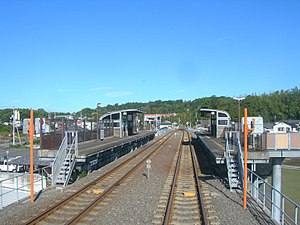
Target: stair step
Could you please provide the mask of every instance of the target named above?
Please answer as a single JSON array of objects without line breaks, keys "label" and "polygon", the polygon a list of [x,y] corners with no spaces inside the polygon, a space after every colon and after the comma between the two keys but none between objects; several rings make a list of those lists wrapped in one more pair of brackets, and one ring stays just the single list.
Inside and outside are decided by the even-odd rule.
[{"label": "stair step", "polygon": [[238,176],[240,174],[236,171],[229,170],[228,173],[230,175]]},{"label": "stair step", "polygon": [[239,180],[235,179],[231,179],[231,183],[239,183]]},{"label": "stair step", "polygon": [[67,177],[69,175],[67,174],[59,173],[57,177]]},{"label": "stair step", "polygon": [[239,168],[237,167],[230,167],[227,169],[232,170],[237,170],[237,172]]},{"label": "stair step", "polygon": [[71,167],[69,166],[63,166],[62,165],[61,170],[69,169]]}]

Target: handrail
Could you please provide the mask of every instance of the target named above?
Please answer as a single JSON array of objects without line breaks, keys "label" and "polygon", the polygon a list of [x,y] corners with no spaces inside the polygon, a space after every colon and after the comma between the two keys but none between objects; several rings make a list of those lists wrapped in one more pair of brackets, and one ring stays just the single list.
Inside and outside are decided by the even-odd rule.
[{"label": "handrail", "polygon": [[[66,178],[65,177],[64,186],[66,186],[67,185],[69,181],[72,174],[73,169],[75,164],[75,160],[78,150],[78,143],[77,132],[75,132],[75,134],[73,138],[71,146],[68,148],[67,149],[68,154],[67,154],[66,158],[69,159],[69,172]],[[73,154],[73,150],[74,148],[74,152]]]},{"label": "handrail", "polygon": [[[273,219],[274,215],[273,216],[274,207],[280,211],[280,220],[281,224],[299,224],[298,214],[300,207],[300,205],[296,203],[288,197],[279,191],[250,169],[248,169],[250,180],[250,187],[251,187],[248,191],[251,195],[257,202],[257,203],[261,205],[266,212],[268,212]],[[274,198],[275,194],[279,194],[281,201],[281,205],[276,205],[274,202]],[[289,206],[291,210],[287,211],[287,206]],[[260,186],[254,185],[254,183],[258,184],[259,182]],[[255,190],[254,192],[250,190]]]},{"label": "handrail", "polygon": [[[78,137],[77,132],[70,131],[66,131],[65,134],[65,136],[58,150],[54,161],[52,164],[52,186],[55,186],[58,175],[60,172],[63,165],[64,160],[67,158],[71,159],[73,154],[76,156],[78,153]],[[68,146],[68,142],[69,134],[71,134],[73,139],[71,144],[69,148]],[[67,178],[66,176],[64,179],[64,187],[66,184],[67,180],[69,180],[69,175],[70,177],[69,173]],[[74,165],[70,165],[70,167],[74,168]],[[74,132],[76,134],[73,136]]]},{"label": "handrail", "polygon": [[236,153],[236,155],[235,159],[237,160],[238,166],[238,177],[242,190],[243,188],[243,180],[244,174],[243,176],[244,166],[243,153],[241,147],[239,136],[239,132],[237,131],[226,131],[225,134],[226,141],[225,142],[225,149],[226,163],[228,171],[228,180],[230,188],[231,191],[231,177],[232,173],[229,169],[232,158],[230,153],[231,151]]},{"label": "handrail", "polygon": [[243,153],[242,151],[240,141],[238,136],[237,141],[237,156],[238,162],[239,176],[240,184],[243,191],[244,187],[244,183],[243,185],[244,175],[244,160]]},{"label": "handrail", "polygon": [[[0,181],[0,209],[1,209],[8,205],[9,202],[14,203],[12,202],[19,201],[29,195],[30,195],[30,181],[26,184],[24,184],[24,177],[28,177],[31,175],[28,173],[24,173],[20,174],[15,174],[15,176],[1,180]],[[45,179],[48,175],[44,172],[46,168],[50,168],[47,166],[42,168],[34,170],[34,174],[35,178],[34,181],[35,185],[40,183],[40,190],[36,185],[35,188],[35,192],[37,192],[46,188]],[[13,187],[11,186],[13,183]]]},{"label": "handrail", "polygon": [[225,134],[225,141],[226,139],[225,146],[225,151],[226,163],[228,174],[228,181],[230,189],[231,191],[232,189],[232,183],[231,179],[232,175],[232,171],[230,169],[230,165],[231,157],[230,152],[228,138],[229,140],[228,133],[227,131]]},{"label": "handrail", "polygon": [[63,161],[64,160],[66,155],[67,141],[67,135],[65,132],[65,136],[60,146],[60,147],[57,152],[55,159],[52,164],[52,186],[55,186],[56,180],[61,168]]}]

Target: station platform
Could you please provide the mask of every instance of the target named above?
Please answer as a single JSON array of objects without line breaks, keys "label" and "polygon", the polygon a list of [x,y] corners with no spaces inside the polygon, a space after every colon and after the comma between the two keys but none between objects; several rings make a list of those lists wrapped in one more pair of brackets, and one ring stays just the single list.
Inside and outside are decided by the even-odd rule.
[{"label": "station platform", "polygon": [[86,142],[82,142],[78,144],[78,153],[76,157],[76,161],[75,168],[80,171],[85,170],[89,172],[96,170],[109,163],[141,147],[149,142],[155,138],[154,131],[140,131],[139,133],[129,136],[121,138],[115,137],[107,138],[102,141],[97,141],[95,140]]},{"label": "station platform", "polygon": [[[103,140],[94,140],[82,142],[78,143],[78,155],[76,156],[78,159],[82,159],[98,153],[101,152],[105,151],[114,147],[121,146],[128,143],[152,136],[153,136],[154,139],[154,132],[152,131],[139,131],[138,133],[131,136],[127,136],[122,138],[116,137],[112,137],[106,138]],[[55,158],[57,150],[41,149],[39,150],[38,151],[38,157],[41,159],[47,160],[51,158]]]},{"label": "station platform", "polygon": [[[216,138],[206,133],[202,133],[198,132],[200,133],[196,133],[202,144],[208,152],[210,156],[210,158],[216,162],[216,164],[225,164],[225,139],[223,138]],[[263,163],[261,164],[269,163],[270,157],[269,151],[263,150],[256,150],[249,148],[248,151],[248,163],[258,163],[256,164]],[[232,154],[235,155],[234,151]]]},{"label": "station platform", "polygon": [[[117,137],[110,137],[103,140],[95,140],[82,142],[78,143],[78,152],[75,159],[76,161],[75,168],[80,171],[85,170],[89,172],[98,169],[107,164],[111,162],[144,145],[155,138],[154,131],[140,131],[136,134],[132,135],[121,138]],[[57,150],[38,149],[38,155],[40,160],[52,162],[56,156]]]},{"label": "station platform", "polygon": [[83,159],[91,156],[108,150],[114,148],[120,147],[133,142],[136,142],[142,139],[147,138],[151,136],[154,138],[154,132],[152,131],[141,131],[137,134],[134,134],[134,135],[121,138],[115,137],[113,137],[107,138],[101,141],[99,139],[98,141],[94,140],[90,141],[82,142],[78,144],[78,152],[77,159]]}]

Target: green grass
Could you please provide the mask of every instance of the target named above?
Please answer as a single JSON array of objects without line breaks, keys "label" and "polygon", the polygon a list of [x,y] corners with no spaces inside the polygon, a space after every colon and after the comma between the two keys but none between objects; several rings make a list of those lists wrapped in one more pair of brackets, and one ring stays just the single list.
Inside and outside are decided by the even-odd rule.
[{"label": "green grass", "polygon": [[[282,193],[293,201],[299,205],[300,205],[300,172],[299,170],[283,169],[282,170]],[[293,208],[292,204],[291,204],[286,201],[285,208],[286,212],[289,212],[289,215],[293,215],[294,208]],[[298,215],[298,224],[300,221],[300,219]],[[298,213],[299,215],[299,211],[298,209]]]},{"label": "green grass", "polygon": [[282,169],[282,192],[287,196],[300,205],[300,171],[288,169]]},{"label": "green grass", "polygon": [[[281,191],[282,193],[293,201],[297,204],[300,205],[300,170],[288,169],[286,169],[282,168],[282,174]],[[300,166],[300,158],[286,158],[283,163],[283,165],[298,166]],[[286,201],[285,202],[285,210],[289,215],[293,215],[293,211],[294,209],[291,204]],[[272,186],[272,177],[269,177],[268,181]],[[298,224],[300,224],[300,217],[298,216]],[[298,215],[299,215],[300,211],[299,209],[298,211]]]}]

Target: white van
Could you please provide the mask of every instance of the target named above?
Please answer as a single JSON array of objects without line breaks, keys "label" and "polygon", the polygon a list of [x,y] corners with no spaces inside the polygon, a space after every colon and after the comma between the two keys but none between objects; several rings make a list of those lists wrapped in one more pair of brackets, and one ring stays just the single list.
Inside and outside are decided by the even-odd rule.
[{"label": "white van", "polygon": [[10,164],[7,165],[7,160],[2,161],[4,162],[0,162],[0,172],[4,171],[8,172],[6,171],[11,172],[19,172],[23,170],[23,166]]}]

